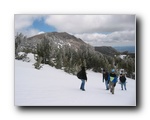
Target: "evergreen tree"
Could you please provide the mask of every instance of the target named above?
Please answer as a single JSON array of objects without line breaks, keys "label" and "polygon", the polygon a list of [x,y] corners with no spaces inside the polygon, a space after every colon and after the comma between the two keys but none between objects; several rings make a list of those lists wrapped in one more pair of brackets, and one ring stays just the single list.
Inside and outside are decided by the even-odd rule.
[{"label": "evergreen tree", "polygon": [[20,46],[21,48],[21,43],[26,40],[26,36],[25,36],[21,33],[17,33],[17,35],[15,37],[15,55],[16,59],[18,56],[18,52],[20,52],[21,51]]},{"label": "evergreen tree", "polygon": [[37,62],[35,64],[34,62],[34,67],[37,69],[41,69],[42,67],[41,63],[42,59],[42,57],[37,55],[34,55],[34,57]]},{"label": "evergreen tree", "polygon": [[63,52],[61,48],[60,48],[56,50],[56,67],[57,69],[61,69],[63,66],[63,61],[62,56]]}]

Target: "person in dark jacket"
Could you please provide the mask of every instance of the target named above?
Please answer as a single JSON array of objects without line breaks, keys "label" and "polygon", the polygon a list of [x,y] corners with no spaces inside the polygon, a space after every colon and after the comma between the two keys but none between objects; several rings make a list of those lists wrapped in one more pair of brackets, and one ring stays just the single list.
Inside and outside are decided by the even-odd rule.
[{"label": "person in dark jacket", "polygon": [[116,85],[117,81],[117,75],[115,74],[115,70],[113,68],[109,76],[109,77],[108,81],[109,79],[109,88],[111,93],[114,94],[114,89]]},{"label": "person in dark jacket", "polygon": [[108,87],[109,82],[108,77],[109,79],[109,73],[105,70],[103,70],[103,83],[105,79],[105,82],[106,90],[109,90],[109,85]]},{"label": "person in dark jacket", "polygon": [[87,78],[86,74],[85,67],[81,67],[81,71],[77,74],[78,78],[81,79],[82,82],[81,83],[80,89],[83,91],[85,91],[85,87],[84,89],[85,85],[85,80],[87,83]]},{"label": "person in dark jacket", "polygon": [[120,78],[119,78],[121,86],[122,91],[123,89],[123,85],[125,90],[126,90],[126,79],[125,74],[120,74]]}]

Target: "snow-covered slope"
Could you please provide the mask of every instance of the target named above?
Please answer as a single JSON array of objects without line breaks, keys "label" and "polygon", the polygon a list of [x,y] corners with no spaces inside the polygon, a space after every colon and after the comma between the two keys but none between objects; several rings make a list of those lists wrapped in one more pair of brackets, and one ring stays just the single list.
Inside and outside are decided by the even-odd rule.
[{"label": "snow-covered slope", "polygon": [[85,85],[85,87],[86,91],[82,91],[79,89],[80,87],[81,82],[76,76],[68,74],[61,70],[56,69],[47,65],[44,65],[42,69],[38,70],[34,69],[33,63],[29,61],[29,63],[16,60],[15,61],[15,105],[18,106],[136,106],[136,81],[131,79],[127,78],[127,91],[121,90],[121,86],[117,83],[116,87],[115,88],[115,95],[111,94],[108,90],[105,90],[105,86],[103,82],[102,81],[102,74],[100,73],[95,73],[91,71],[87,70],[87,74],[88,80]]}]

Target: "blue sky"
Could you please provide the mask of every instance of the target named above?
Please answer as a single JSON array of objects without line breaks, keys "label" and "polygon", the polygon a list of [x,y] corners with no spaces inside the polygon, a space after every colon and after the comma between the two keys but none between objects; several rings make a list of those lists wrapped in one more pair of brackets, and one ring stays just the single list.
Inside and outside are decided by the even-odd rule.
[{"label": "blue sky", "polygon": [[48,25],[44,22],[44,18],[43,18],[39,20],[38,19],[34,20],[32,26],[31,24],[31,28],[38,29],[40,31],[47,32],[51,32],[56,31],[56,28],[54,26]]},{"label": "blue sky", "polygon": [[45,32],[66,32],[71,34],[79,38],[80,38],[87,43],[94,46],[135,46],[135,41],[136,43],[135,36],[136,33],[135,28],[136,28],[135,23],[135,15],[15,15],[15,35],[17,32],[22,33],[28,37],[39,34]]}]

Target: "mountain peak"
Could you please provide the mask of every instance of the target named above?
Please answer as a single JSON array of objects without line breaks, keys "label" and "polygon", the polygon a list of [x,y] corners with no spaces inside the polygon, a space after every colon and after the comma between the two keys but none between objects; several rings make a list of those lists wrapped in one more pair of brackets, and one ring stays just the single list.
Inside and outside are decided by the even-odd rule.
[{"label": "mountain peak", "polygon": [[79,38],[77,38],[73,35],[68,34],[70,33],[64,32],[48,32],[46,33],[38,34],[34,36],[27,38],[28,39],[24,42],[23,43],[22,47],[23,46],[27,48],[34,49],[36,49],[37,44],[38,44],[45,38],[50,41],[53,41],[58,47],[59,48],[63,46],[63,45],[67,45],[67,46],[72,48],[76,50],[80,49],[81,46],[90,46],[93,50],[93,47],[86,43],[82,40]]}]

